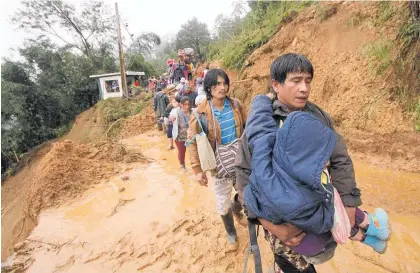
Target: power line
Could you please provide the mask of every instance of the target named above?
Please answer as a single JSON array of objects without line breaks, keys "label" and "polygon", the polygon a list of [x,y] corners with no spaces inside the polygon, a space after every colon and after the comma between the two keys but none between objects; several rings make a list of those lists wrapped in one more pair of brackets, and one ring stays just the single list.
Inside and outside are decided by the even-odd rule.
[{"label": "power line", "polygon": [[[124,29],[126,30],[133,44],[135,43],[134,37],[133,39],[134,34],[131,34],[128,29],[128,24],[123,22]],[[128,54],[129,56],[127,63],[128,64],[127,67],[130,67],[131,65],[130,60],[131,62],[131,54]],[[128,52],[129,47],[127,46],[126,47]],[[121,18],[120,19],[121,21]]]}]

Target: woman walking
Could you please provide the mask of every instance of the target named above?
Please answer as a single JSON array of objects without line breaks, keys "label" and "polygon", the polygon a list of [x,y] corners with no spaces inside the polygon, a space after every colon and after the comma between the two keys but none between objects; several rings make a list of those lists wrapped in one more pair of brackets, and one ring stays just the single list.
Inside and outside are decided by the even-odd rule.
[{"label": "woman walking", "polygon": [[186,173],[185,159],[185,155],[186,151],[185,142],[187,139],[187,131],[189,127],[189,122],[191,114],[191,107],[190,98],[184,95],[180,100],[179,107],[173,109],[169,116],[169,121],[173,121],[172,137],[175,141],[178,151],[178,159],[181,166],[181,171]]}]

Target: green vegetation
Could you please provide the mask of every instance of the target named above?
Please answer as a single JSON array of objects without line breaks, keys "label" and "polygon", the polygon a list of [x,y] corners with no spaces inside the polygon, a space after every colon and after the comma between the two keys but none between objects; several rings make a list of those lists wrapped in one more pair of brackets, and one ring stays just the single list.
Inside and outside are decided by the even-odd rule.
[{"label": "green vegetation", "polygon": [[391,1],[379,1],[376,3],[378,10],[378,11],[376,19],[374,22],[376,26],[380,26],[387,22],[389,22],[397,13],[397,9],[393,6]]},{"label": "green vegetation", "polygon": [[420,97],[417,101],[415,112],[415,127],[416,131],[420,132]]},{"label": "green vegetation", "polygon": [[[394,27],[398,29],[396,41],[381,39],[365,45],[362,49],[362,55],[370,60],[369,67],[371,71],[392,83],[390,90],[390,95],[403,106],[406,111],[415,115],[415,129],[420,132],[420,68],[418,65],[420,62],[420,45],[419,41],[420,33],[420,19],[418,13],[414,11],[416,1],[406,5],[401,8],[397,8],[390,2],[378,2],[376,5],[378,10],[377,15],[373,22],[377,27]],[[394,25],[394,18],[399,18],[399,25]]]},{"label": "green vegetation", "polygon": [[372,43],[366,44],[362,50],[362,54],[367,57],[371,59],[371,61],[369,64],[369,68],[372,72],[374,69],[377,75],[381,75],[389,68],[393,61],[393,56],[392,52],[393,44],[390,40],[379,40]]},{"label": "green vegetation", "polygon": [[[71,123],[78,114],[95,104],[99,99],[98,84],[88,75],[116,72],[120,70],[116,59],[115,24],[113,17],[114,11],[100,1],[91,1],[77,8],[69,1],[29,0],[22,2],[22,8],[15,13],[12,19],[14,25],[38,36],[34,39],[28,39],[16,50],[20,56],[19,61],[2,59],[1,68],[1,159],[2,175],[12,166],[22,161],[21,156],[31,149],[50,139],[63,136],[71,127]],[[151,65],[145,61],[143,54],[149,52],[154,45],[160,43],[159,37],[151,32],[137,36],[135,46],[131,47],[126,55],[127,70],[143,71],[148,75],[155,73]],[[141,111],[143,106],[139,104],[117,113],[122,116]],[[55,41],[61,41],[58,45]]]},{"label": "green vegetation", "polygon": [[96,106],[100,111],[103,118],[103,122],[108,125],[122,118],[126,118],[133,115],[140,113],[144,108],[152,97],[152,94],[147,94],[141,98],[134,100],[123,100],[119,98],[112,98],[100,101]]},{"label": "green vegetation", "polygon": [[297,13],[312,3],[309,1],[279,1],[267,2],[259,1],[250,3],[251,11],[241,20],[230,20],[236,23],[235,30],[230,37],[226,37],[216,40],[209,45],[209,51],[206,56],[210,59],[218,59],[223,60],[223,65],[228,68],[237,70],[241,69],[245,60],[254,50],[267,42],[278,30],[282,22],[291,21]]},{"label": "green vegetation", "polygon": [[316,8],[316,16],[321,22],[326,20],[331,17],[331,16],[337,12],[337,6],[325,5],[318,4]]}]

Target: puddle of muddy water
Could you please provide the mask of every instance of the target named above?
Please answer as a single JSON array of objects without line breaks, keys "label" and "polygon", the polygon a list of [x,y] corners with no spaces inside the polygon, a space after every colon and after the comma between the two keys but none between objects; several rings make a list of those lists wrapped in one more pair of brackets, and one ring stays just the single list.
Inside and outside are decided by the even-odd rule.
[{"label": "puddle of muddy water", "polygon": [[[132,169],[86,192],[83,199],[75,201],[72,205],[46,211],[41,214],[39,224],[30,236],[32,248],[28,254],[35,260],[27,272],[241,272],[248,240],[246,229],[238,226],[240,248],[236,251],[227,250],[225,234],[220,219],[216,214],[214,198],[209,188],[204,188],[197,185],[191,172],[184,174],[180,173],[175,150],[166,151],[166,138],[152,134],[130,138],[124,142],[131,148],[139,147],[146,156],[156,161],[148,165],[132,164]],[[393,227],[393,234],[386,255],[376,254],[369,248],[359,243],[352,242],[339,248],[333,260],[326,264],[317,267],[319,273],[346,272],[404,272],[411,273],[420,272],[420,238],[419,233],[420,221],[411,202],[401,198],[409,199],[418,198],[420,175],[389,171],[370,167],[356,162],[357,179],[363,191],[364,208],[369,210],[375,206],[382,206],[390,211]],[[264,266],[268,267],[273,261],[267,244],[259,237]],[[390,207],[386,206],[385,197],[391,200]],[[252,272],[253,263],[251,259],[248,272]],[[400,192],[394,189],[397,182]],[[45,242],[52,243],[57,246],[45,244]],[[124,182],[122,177],[129,177]]]}]

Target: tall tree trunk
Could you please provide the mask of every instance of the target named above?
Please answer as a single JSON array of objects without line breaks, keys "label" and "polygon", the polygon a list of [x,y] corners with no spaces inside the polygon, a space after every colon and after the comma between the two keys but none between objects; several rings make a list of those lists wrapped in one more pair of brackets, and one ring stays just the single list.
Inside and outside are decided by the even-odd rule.
[{"label": "tall tree trunk", "polygon": [[413,20],[418,21],[420,20],[420,1],[410,1],[410,7],[411,13]]}]

